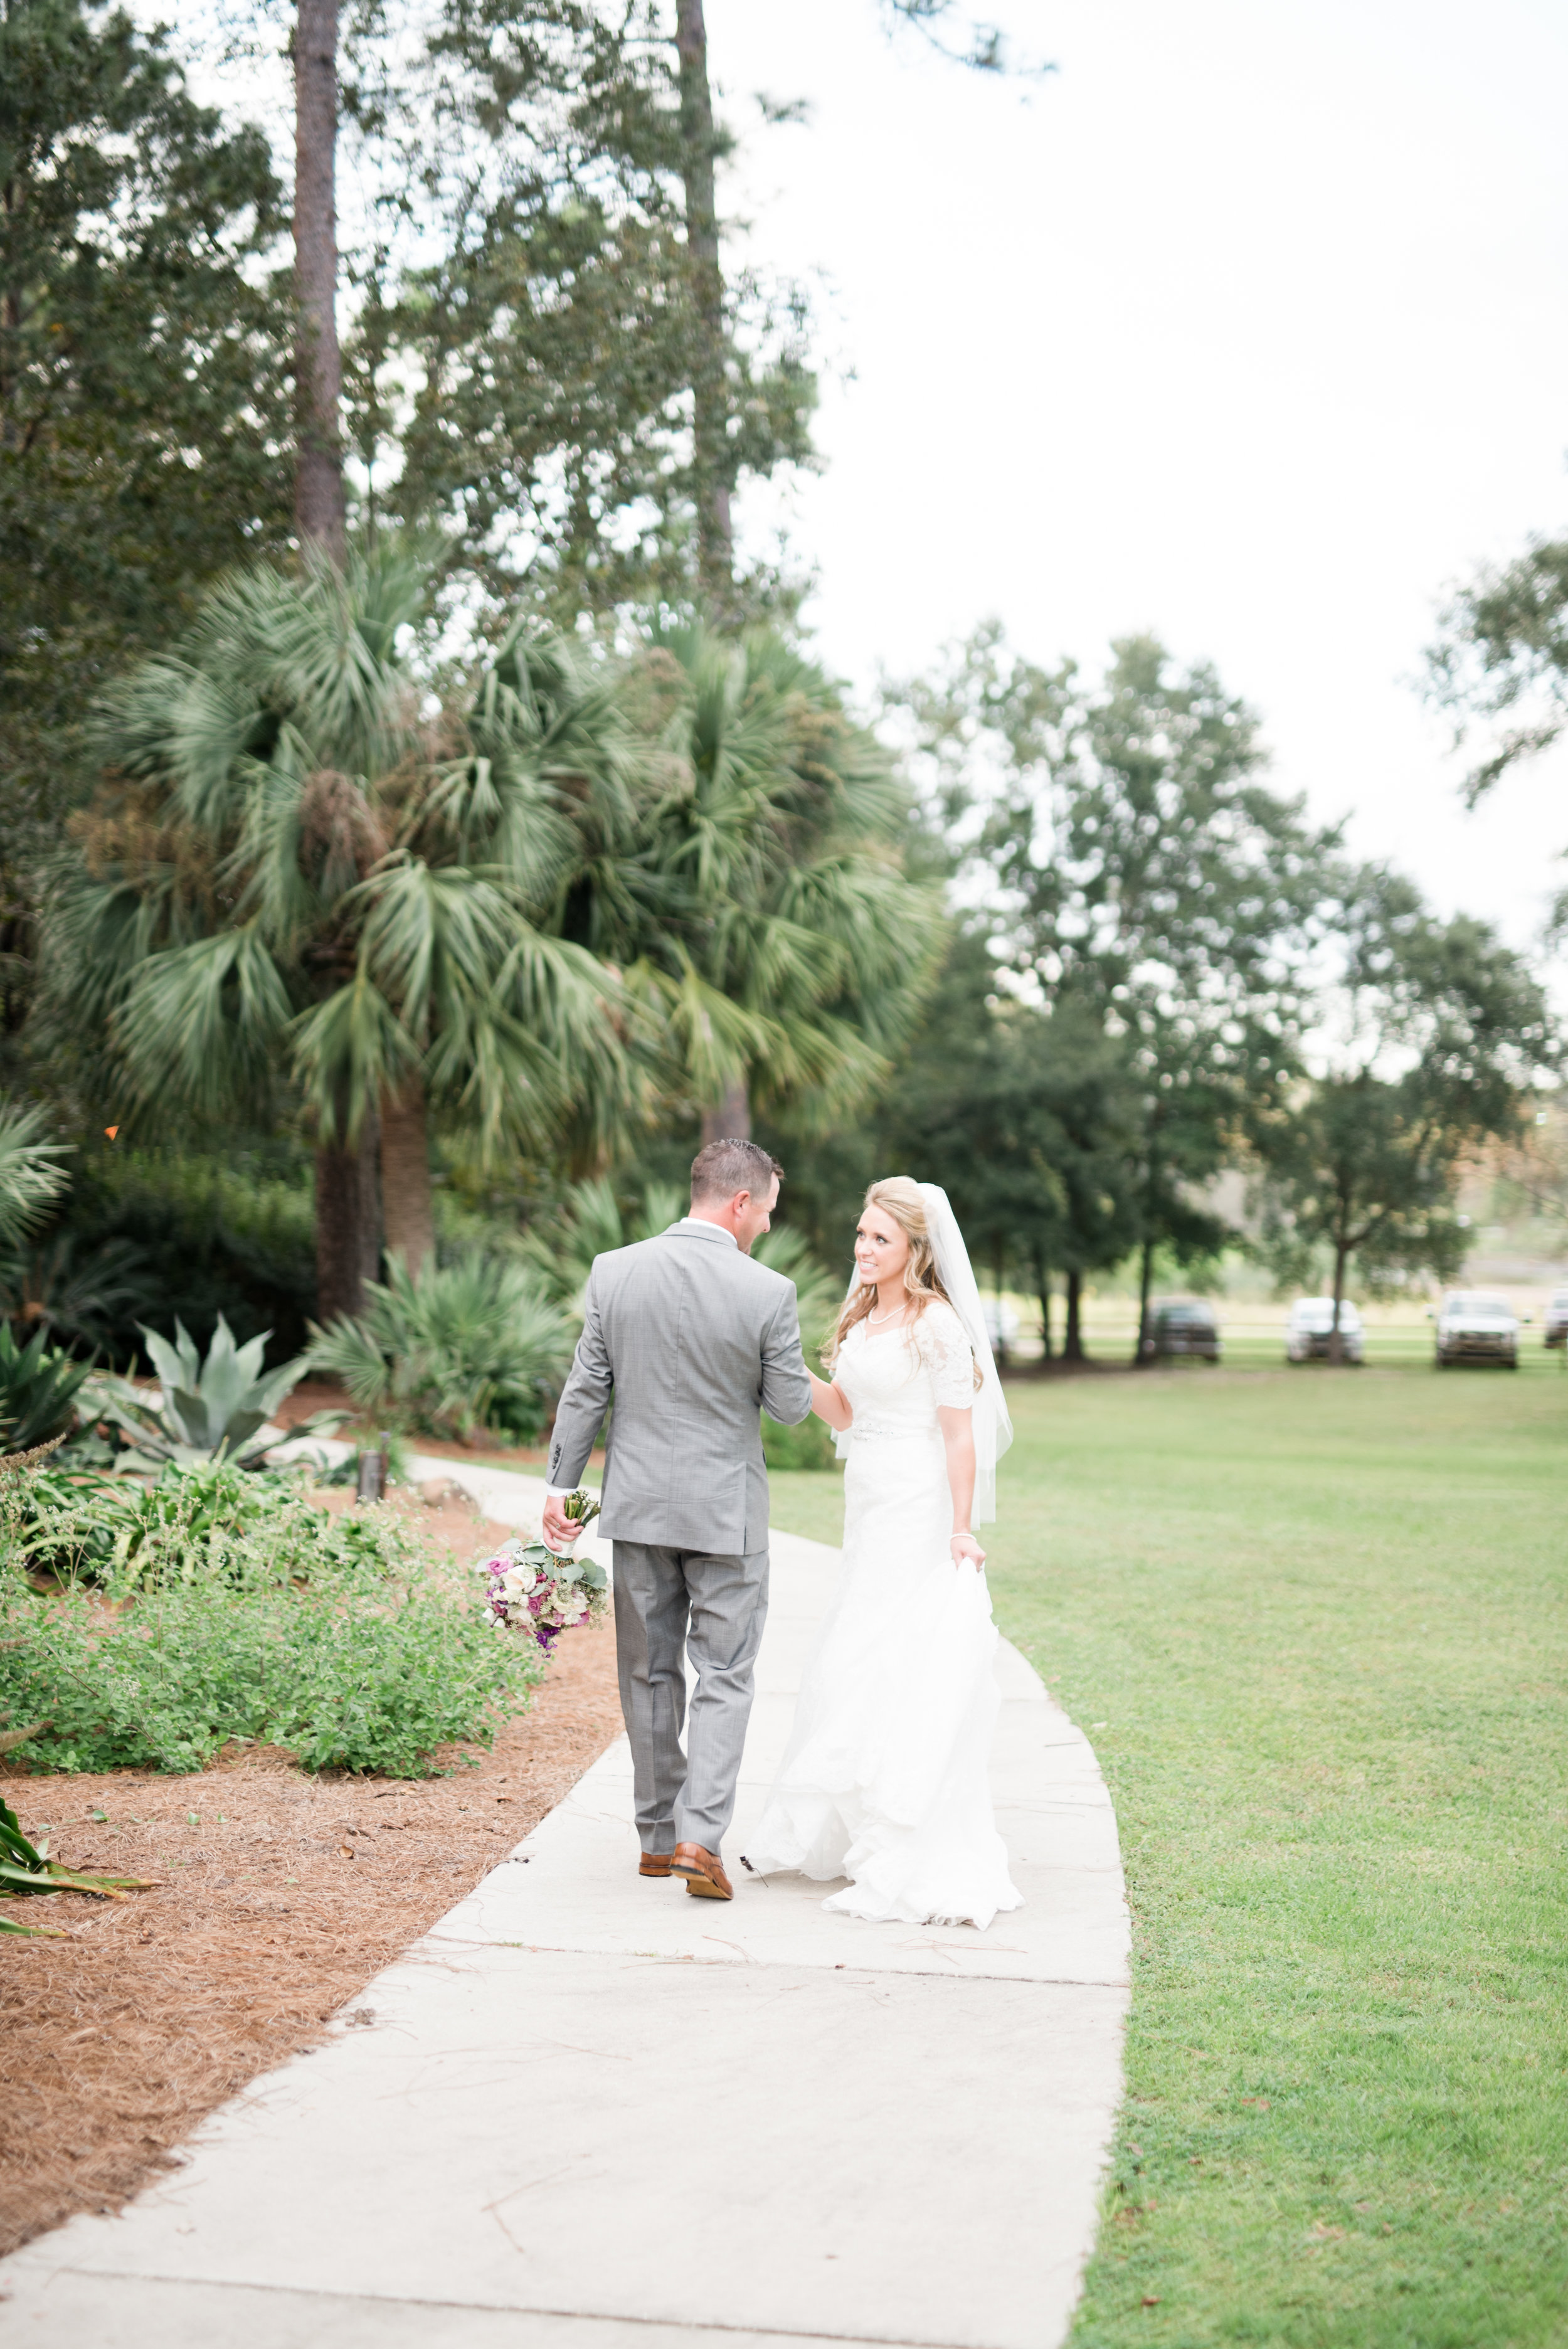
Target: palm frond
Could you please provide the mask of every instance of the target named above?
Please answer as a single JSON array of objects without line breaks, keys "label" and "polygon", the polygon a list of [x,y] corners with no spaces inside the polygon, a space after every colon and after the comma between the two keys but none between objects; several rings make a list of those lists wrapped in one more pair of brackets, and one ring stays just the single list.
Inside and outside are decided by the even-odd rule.
[{"label": "palm frond", "polygon": [[150,955],[133,969],[117,1021],[128,1067],[143,1100],[155,1100],[167,1089],[190,1106],[214,1114],[261,1089],[285,1040],[294,1008],[283,975],[256,927],[247,925]]},{"label": "palm frond", "polygon": [[418,1047],[361,962],[348,981],[294,1021],[290,1034],[294,1063],[326,1138],[343,1138],[351,1148],[356,1144],[367,1117],[387,1092],[396,1092],[419,1063]]},{"label": "palm frond", "polygon": [[27,1106],[0,1096],[0,1246],[11,1247],[36,1227],[67,1185],[67,1176],[61,1162],[67,1154],[65,1146],[49,1140],[46,1117],[41,1107]]}]

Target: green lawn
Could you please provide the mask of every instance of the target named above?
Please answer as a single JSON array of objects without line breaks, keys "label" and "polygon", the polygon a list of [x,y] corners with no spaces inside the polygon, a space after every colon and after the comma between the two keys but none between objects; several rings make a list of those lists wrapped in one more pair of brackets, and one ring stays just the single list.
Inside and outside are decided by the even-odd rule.
[{"label": "green lawn", "polygon": [[[1259,2342],[1336,2349],[1491,2349],[1568,2341],[1568,1741],[1563,1715],[1568,1640],[1568,1384],[1536,1354],[1522,1372],[1199,1369],[1014,1387],[1016,1443],[1003,1469],[991,1576],[1000,1621],[1095,1744],[1116,1804],[1136,1928],[1128,2100],[1074,2349]],[[776,1523],[837,1539],[837,1477],[775,1476]]]}]

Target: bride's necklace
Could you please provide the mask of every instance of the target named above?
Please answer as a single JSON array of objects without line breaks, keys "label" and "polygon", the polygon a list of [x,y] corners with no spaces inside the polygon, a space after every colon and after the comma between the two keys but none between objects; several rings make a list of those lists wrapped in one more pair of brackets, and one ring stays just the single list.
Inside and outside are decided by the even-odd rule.
[{"label": "bride's necklace", "polygon": [[902,1304],[879,1316],[873,1312],[868,1312],[866,1319],[868,1327],[872,1327],[902,1318],[905,1309]]}]

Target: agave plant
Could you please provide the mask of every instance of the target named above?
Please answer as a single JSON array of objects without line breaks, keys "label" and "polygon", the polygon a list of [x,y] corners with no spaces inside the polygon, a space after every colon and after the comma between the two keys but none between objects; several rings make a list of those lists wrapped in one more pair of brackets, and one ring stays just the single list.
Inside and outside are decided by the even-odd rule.
[{"label": "agave plant", "polygon": [[8,1324],[0,1319],[0,1451],[23,1453],[68,1431],[75,1417],[78,1396],[89,1376],[89,1366],[77,1363],[61,1351],[46,1348],[46,1332],[40,1329],[25,1349],[17,1346]]},{"label": "agave plant", "polygon": [[548,1392],[570,1361],[573,1340],[571,1324],[560,1305],[542,1293],[532,1268],[473,1255],[441,1268],[428,1263],[416,1278],[396,1254],[389,1258],[386,1284],[366,1283],[367,1312],[361,1322],[342,1317],[325,1330],[314,1330],[307,1364],[341,1379],[360,1409],[378,1415],[402,1413],[429,1432],[470,1443],[482,1429],[521,1438],[538,1434],[543,1424]]},{"label": "agave plant", "polygon": [[[83,1403],[131,1438],[132,1453],[123,1465],[153,1472],[170,1461],[187,1466],[218,1457],[244,1468],[258,1467],[275,1437],[254,1440],[306,1370],[306,1360],[299,1357],[261,1376],[268,1331],[239,1347],[221,1312],[204,1364],[182,1322],[177,1317],[173,1346],[143,1326],[141,1333],[161,1385],[160,1407],[155,1409],[147,1395],[121,1379],[98,1379],[90,1383]],[[339,1410],[318,1413],[292,1433],[302,1435],[329,1433],[346,1414]]]}]

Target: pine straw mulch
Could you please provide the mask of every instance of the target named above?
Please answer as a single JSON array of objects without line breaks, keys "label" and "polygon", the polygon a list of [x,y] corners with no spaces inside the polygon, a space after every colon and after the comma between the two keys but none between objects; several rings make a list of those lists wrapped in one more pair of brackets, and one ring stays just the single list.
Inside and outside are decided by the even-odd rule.
[{"label": "pine straw mulch", "polygon": [[[69,1941],[0,1937],[0,2253],[83,2209],[112,2210],[135,2193],[204,2116],[260,2074],[322,2038],[328,2019],[477,1883],[563,1795],[621,1730],[609,1621],[563,1636],[530,1712],[511,1721],[472,1769],[452,1753],[453,1775],[411,1782],[306,1776],[275,1754],[244,1751],[198,1775],[38,1775],[0,1765],[0,1789],[29,1833],[49,1824],[51,1853],[75,1869],[159,1878],[158,1887],[115,1904],[72,1894],[5,1903],[0,1913],[68,1929]],[[464,1558],[505,1532],[455,1497],[438,1509],[406,1503],[419,1523]]]}]

